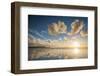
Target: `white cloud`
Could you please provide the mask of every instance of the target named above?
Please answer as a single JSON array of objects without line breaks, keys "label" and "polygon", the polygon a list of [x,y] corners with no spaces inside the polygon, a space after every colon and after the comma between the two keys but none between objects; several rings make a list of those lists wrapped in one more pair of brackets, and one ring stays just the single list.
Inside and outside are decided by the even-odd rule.
[{"label": "white cloud", "polygon": [[68,33],[68,35],[74,35],[80,32],[80,31],[83,27],[84,25],[83,21],[75,20],[76,21],[72,22],[71,27],[71,32]]},{"label": "white cloud", "polygon": [[85,37],[88,36],[88,32],[80,31],[80,33],[81,37]]},{"label": "white cloud", "polygon": [[58,21],[58,23],[52,23],[52,24],[48,26],[48,33],[51,35],[56,35],[64,33],[68,32],[67,31],[67,27],[64,22]]}]

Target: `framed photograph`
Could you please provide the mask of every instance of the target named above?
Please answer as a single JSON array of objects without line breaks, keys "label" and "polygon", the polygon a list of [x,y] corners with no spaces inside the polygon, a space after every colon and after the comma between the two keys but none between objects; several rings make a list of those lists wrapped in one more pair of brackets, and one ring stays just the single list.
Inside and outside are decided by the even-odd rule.
[{"label": "framed photograph", "polygon": [[46,72],[65,71],[80,70],[93,69],[97,69],[97,22],[97,7],[91,6],[85,6],[69,5],[53,4],[37,3],[17,2],[13,2],[11,5],[11,72],[16,74],[27,73],[33,73]]}]

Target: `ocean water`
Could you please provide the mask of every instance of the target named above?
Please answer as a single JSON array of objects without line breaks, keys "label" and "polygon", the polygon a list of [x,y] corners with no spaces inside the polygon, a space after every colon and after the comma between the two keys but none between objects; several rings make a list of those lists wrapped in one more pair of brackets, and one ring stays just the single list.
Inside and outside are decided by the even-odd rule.
[{"label": "ocean water", "polygon": [[81,58],[85,59],[83,58],[88,58],[88,48],[67,48],[69,49],[65,48],[43,48],[35,47],[31,48],[33,47],[30,48],[29,46],[28,51],[28,60],[49,60],[62,59],[83,59]]}]

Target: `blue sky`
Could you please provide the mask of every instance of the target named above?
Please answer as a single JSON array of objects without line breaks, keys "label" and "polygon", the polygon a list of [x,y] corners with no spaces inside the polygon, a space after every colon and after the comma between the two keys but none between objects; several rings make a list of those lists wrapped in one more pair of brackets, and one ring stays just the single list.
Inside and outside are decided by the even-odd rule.
[{"label": "blue sky", "polygon": [[67,32],[70,32],[71,30],[71,23],[77,19],[84,22],[85,25],[84,26],[85,31],[87,31],[88,27],[88,18],[86,17],[75,17],[71,16],[73,17],[69,16],[51,16],[37,15],[28,15],[28,33],[32,35],[37,38],[44,39],[58,39],[59,37],[62,38],[67,34],[61,34],[56,36],[52,36],[48,34],[48,26],[52,24],[53,23],[58,23],[56,22],[61,21],[65,23],[66,26],[67,24]]}]

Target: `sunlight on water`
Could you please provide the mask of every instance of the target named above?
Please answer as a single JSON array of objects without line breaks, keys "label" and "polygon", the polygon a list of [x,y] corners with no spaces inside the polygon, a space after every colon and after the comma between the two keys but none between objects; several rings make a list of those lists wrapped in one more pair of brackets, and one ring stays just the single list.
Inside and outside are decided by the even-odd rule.
[{"label": "sunlight on water", "polygon": [[79,54],[80,52],[81,51],[77,48],[76,48],[72,51],[74,51],[74,54]]},{"label": "sunlight on water", "polygon": [[77,48],[63,49],[59,48],[61,49],[54,48],[56,49],[52,48],[29,48],[28,59],[31,60],[49,60],[62,59],[73,59],[77,58],[78,59],[83,58],[87,58],[88,56],[88,49],[86,48]]}]

